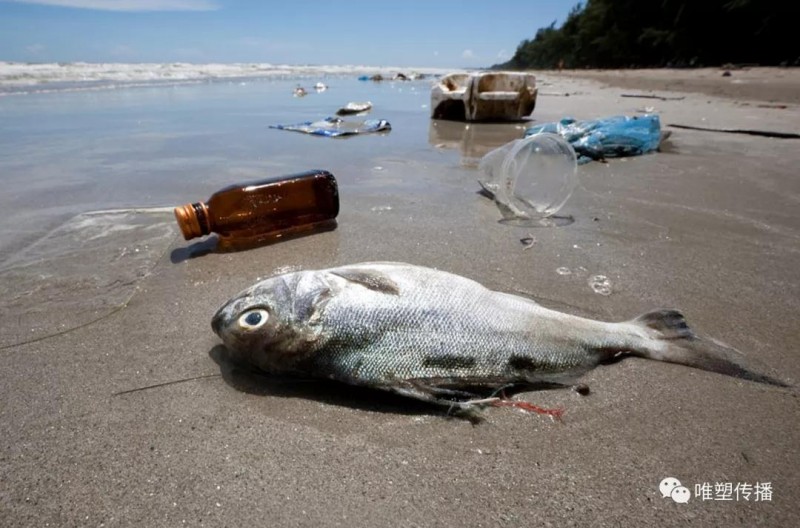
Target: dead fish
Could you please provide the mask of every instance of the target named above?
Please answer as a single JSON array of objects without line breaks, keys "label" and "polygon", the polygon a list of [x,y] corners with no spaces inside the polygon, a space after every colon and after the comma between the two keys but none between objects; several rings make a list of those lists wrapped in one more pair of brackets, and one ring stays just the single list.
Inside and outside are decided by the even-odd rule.
[{"label": "dead fish", "polygon": [[421,400],[466,409],[494,391],[509,386],[567,386],[599,364],[623,354],[680,364],[763,383],[786,386],[783,382],[747,369],[741,364],[736,351],[716,341],[698,337],[689,329],[683,316],[675,310],[657,310],[623,322],[601,322],[548,309],[527,298],[490,290],[470,279],[442,271],[405,263],[360,263],[326,270],[290,272],[259,282],[228,301],[213,317],[212,326],[235,360],[270,373],[331,379],[350,384],[385,390]]}]

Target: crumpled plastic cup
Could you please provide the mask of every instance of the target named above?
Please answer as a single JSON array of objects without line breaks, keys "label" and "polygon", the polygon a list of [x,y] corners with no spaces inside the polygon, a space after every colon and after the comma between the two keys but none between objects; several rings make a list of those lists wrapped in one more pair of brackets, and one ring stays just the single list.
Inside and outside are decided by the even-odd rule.
[{"label": "crumpled plastic cup", "polygon": [[491,194],[503,215],[503,223],[524,227],[553,226],[572,222],[572,218],[555,216],[571,195],[577,184],[577,156],[571,145],[557,134],[541,133],[508,143],[488,153],[480,160],[479,169],[485,175],[479,181],[483,188]]}]

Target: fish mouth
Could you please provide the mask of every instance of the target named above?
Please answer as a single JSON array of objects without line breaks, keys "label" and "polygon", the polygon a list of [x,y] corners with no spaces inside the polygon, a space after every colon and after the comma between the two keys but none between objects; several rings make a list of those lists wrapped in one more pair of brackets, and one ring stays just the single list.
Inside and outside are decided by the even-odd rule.
[{"label": "fish mouth", "polygon": [[221,307],[215,314],[212,319],[211,324],[212,329],[216,335],[222,338],[222,332],[226,325],[226,320],[224,311],[225,307]]}]

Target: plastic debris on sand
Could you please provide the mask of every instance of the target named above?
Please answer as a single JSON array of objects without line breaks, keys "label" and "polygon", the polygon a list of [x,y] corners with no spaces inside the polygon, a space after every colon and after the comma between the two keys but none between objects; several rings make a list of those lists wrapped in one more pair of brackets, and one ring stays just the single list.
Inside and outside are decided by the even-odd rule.
[{"label": "plastic debris on sand", "polygon": [[582,164],[594,160],[617,157],[636,156],[657,150],[662,137],[660,121],[658,115],[628,116],[619,115],[593,120],[578,121],[569,117],[563,119],[558,122],[538,125],[526,129],[526,137],[542,133],[552,133],[560,135],[570,143],[578,155],[578,163]]}]

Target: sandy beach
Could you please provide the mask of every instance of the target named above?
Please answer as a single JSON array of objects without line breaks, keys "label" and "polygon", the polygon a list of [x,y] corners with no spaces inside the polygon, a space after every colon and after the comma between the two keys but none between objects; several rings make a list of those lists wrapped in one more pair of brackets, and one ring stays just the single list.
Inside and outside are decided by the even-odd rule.
[{"label": "sandy beach", "polygon": [[[632,358],[594,369],[582,379],[592,390],[586,397],[569,390],[526,392],[518,397],[541,406],[565,408],[563,423],[505,408],[488,409],[478,426],[402,398],[331,384],[255,377],[231,366],[209,324],[214,311],[236,292],[271,274],[367,261],[404,261],[465,275],[493,289],[528,296],[553,309],[616,322],[662,307],[681,309],[694,329],[743,351],[749,363],[796,386],[800,383],[800,285],[799,140],[676,129],[672,125],[800,132],[800,77],[795,69],[753,69],[722,77],[720,71],[540,72],[535,122],[657,111],[670,136],[658,153],[579,166],[579,186],[561,211],[576,218],[568,227],[530,229],[505,226],[495,205],[478,193],[476,161],[490,149],[523,135],[523,124],[468,125],[429,120],[429,81],[366,83],[340,76],[325,79],[329,90],[293,99],[292,88],[311,79],[237,80],[200,84],[0,96],[0,174],[5,184],[0,200],[0,351],[0,524],[7,526],[767,526],[792,526],[800,514],[800,402],[797,389],[776,388],[675,365]],[[314,169],[329,169],[340,181],[341,209],[336,230],[239,253],[206,253],[181,237],[170,207],[199,200],[232,182]],[[390,120],[391,133],[337,140],[268,129],[268,125],[324,118],[347,101],[372,100],[372,117]],[[677,503],[659,493],[659,481],[674,476],[693,493],[703,484],[769,484],[770,496]],[[609,296],[596,293],[588,282],[600,274],[612,284]],[[620,97],[631,93],[659,95],[662,99]]]},{"label": "sandy beach", "polygon": [[681,69],[588,70],[572,70],[560,72],[560,75],[596,80],[612,86],[642,90],[667,90],[686,93],[701,93],[729,99],[740,99],[746,101],[800,104],[800,94],[797,89],[800,79],[800,70],[795,68],[729,67],[719,68]]}]

